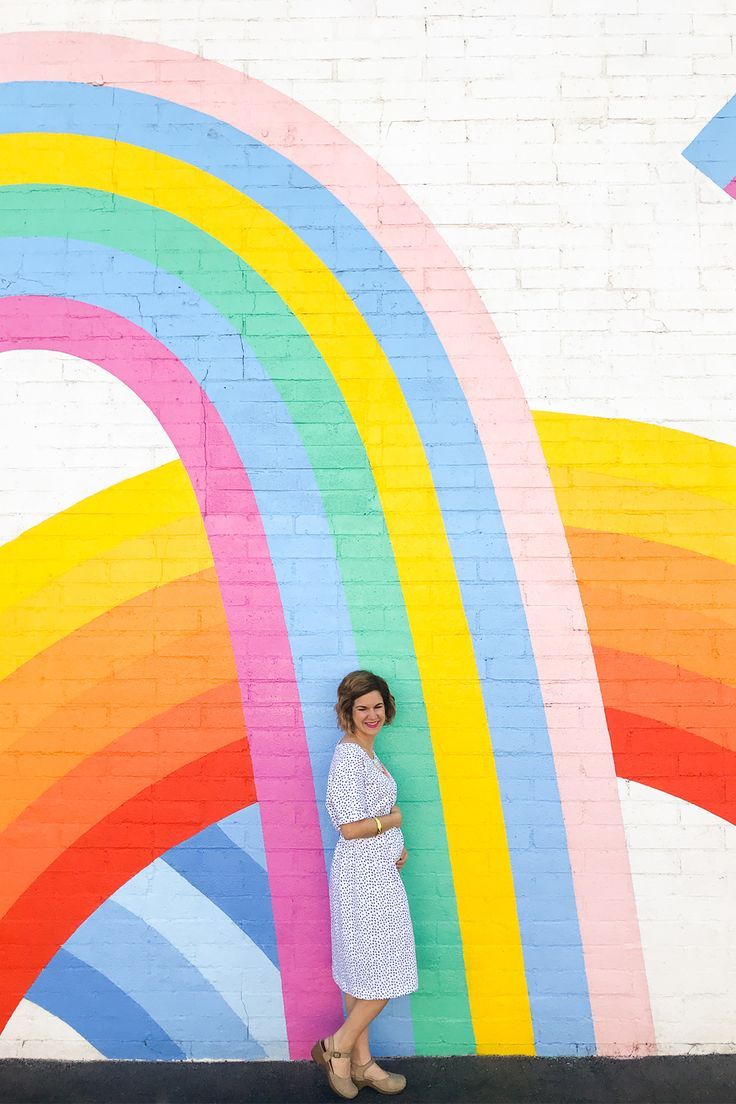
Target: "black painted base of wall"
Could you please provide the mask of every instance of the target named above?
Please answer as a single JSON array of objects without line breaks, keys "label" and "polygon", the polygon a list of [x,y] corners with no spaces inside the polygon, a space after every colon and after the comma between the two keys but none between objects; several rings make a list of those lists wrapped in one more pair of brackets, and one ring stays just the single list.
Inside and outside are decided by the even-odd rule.
[{"label": "black painted base of wall", "polygon": [[[408,1086],[399,1099],[408,1104],[584,1104],[736,1104],[736,1055],[710,1055],[693,1057],[662,1057],[620,1060],[608,1059],[546,1059],[495,1057],[413,1058],[385,1062],[387,1068],[399,1069],[407,1075]],[[319,1104],[337,1100],[312,1062],[210,1062],[67,1062],[0,1060],[0,1100],[8,1104],[194,1104]],[[357,1099],[363,1104],[383,1099],[372,1090],[363,1090]]]}]

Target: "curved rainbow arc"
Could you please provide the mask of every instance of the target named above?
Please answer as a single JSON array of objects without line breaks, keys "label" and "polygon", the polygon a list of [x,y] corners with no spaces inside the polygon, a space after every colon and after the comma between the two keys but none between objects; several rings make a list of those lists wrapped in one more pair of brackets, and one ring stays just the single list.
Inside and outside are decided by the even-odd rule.
[{"label": "curved rainbow arc", "polygon": [[736,492],[736,447],[652,424],[574,415],[536,413],[535,419],[550,467],[581,588],[619,776],[668,792],[736,824],[736,732],[734,728],[736,632],[736,551],[732,537]]},{"label": "curved rainbow arc", "polygon": [[[156,946],[162,935],[194,969],[211,978],[213,988],[239,1017],[245,1014],[250,1035],[264,1049],[266,1058],[286,1057],[282,999],[266,873],[244,841],[234,843],[226,833],[234,819],[255,843],[260,835],[257,806],[253,805],[165,853],[114,895],[111,901],[134,913],[156,932]],[[82,968],[77,936],[59,952],[29,992],[27,997],[74,1027],[85,1038],[92,1039],[105,1056],[134,1058],[184,1056],[187,1038],[201,1040],[204,1058],[222,1054],[222,1043],[213,1044],[211,1026],[196,1002],[186,1010],[187,1024],[178,1021],[168,1033],[163,1025],[177,1006],[176,994],[161,995],[165,1017],[152,1019],[146,1031],[139,1029],[143,1011],[134,991],[144,989],[146,971],[163,969],[163,963],[149,944],[146,927],[135,926],[136,941],[127,944],[126,957],[139,968],[130,975],[135,985],[119,987],[119,955],[110,962],[98,950],[112,942],[108,913],[103,906],[84,923],[84,942],[96,955],[94,968],[88,965],[81,973],[94,990],[92,1002],[86,985],[70,984]],[[232,884],[222,887],[219,882],[224,847],[228,857],[236,856],[231,878],[241,878],[248,887],[247,894],[232,894]],[[204,922],[212,934],[206,946],[218,945],[214,958],[202,957],[201,930]],[[231,1053],[253,1058],[253,1046],[246,1039],[235,1038]]]},{"label": "curved rainbow arc", "polygon": [[[26,998],[34,1008],[39,1007],[66,1025],[99,1051],[101,1057],[109,1056],[111,1049],[110,1024],[115,1024],[114,1049],[115,1057],[142,1060],[184,1060],[185,1053],[131,995],[125,992],[105,975],[62,947],[31,987]],[[76,998],[70,1008],[68,978],[75,980]]]},{"label": "curved rainbow arc", "polygon": [[[244,736],[242,712],[220,593],[212,570],[181,578],[189,566],[180,551],[175,564],[166,565],[177,577],[123,603],[120,580],[111,579],[104,604],[110,615],[85,607],[80,628],[39,652],[34,664],[26,663],[2,683],[3,718],[15,716],[8,755],[32,760],[36,743],[45,769],[28,781],[41,782],[46,791],[30,802],[8,831],[0,832],[0,864],[4,869],[0,913],[5,912],[36,877],[89,829],[154,781]],[[179,460],[106,489],[52,517],[1,548],[4,579],[13,578],[12,598],[17,606],[40,597],[74,569],[86,569],[92,579],[105,576],[120,537],[137,539],[141,545],[150,531],[184,520],[191,533],[186,544],[204,564],[213,562],[194,493]],[[246,857],[222,832],[219,838],[207,830],[164,856],[190,884],[185,915],[192,920],[189,940],[179,938],[177,926],[163,933],[196,972],[202,974],[238,1015],[243,1006],[228,988],[227,973],[244,968],[249,979],[264,975],[253,941],[271,921],[268,891],[261,893],[263,904],[253,900],[253,864],[246,870],[250,893],[246,899],[219,898],[212,876],[207,874],[206,855],[214,845],[226,845],[231,855]],[[73,940],[55,957],[27,994],[36,1005],[60,1014],[102,1045],[107,1056],[147,1057],[161,1045],[168,1056],[186,1056],[170,1036],[156,1044],[163,1023],[147,1024],[138,1048],[131,1053],[122,1039],[101,1038],[94,1021],[109,1016],[125,1037],[141,1028],[141,1006],[113,984],[103,961],[96,962],[100,971],[83,973],[81,960],[68,961]],[[88,733],[106,741],[75,769],[65,756],[62,774],[54,785],[47,769],[48,749],[56,745],[38,727],[69,731],[92,693],[100,703],[115,703],[114,688],[133,679],[133,688],[150,685],[158,677],[173,685],[175,707],[162,717],[161,693],[126,703],[121,717],[122,735],[115,737],[114,714],[101,732]],[[260,1022],[269,1044],[265,1056],[283,1057],[283,1018],[266,1013],[265,1005],[281,999],[275,964],[266,985],[254,994],[260,1013],[248,1023]],[[191,937],[205,921],[235,962],[214,971]],[[222,1053],[222,1041],[214,1047],[207,1013],[200,1006],[187,1012],[192,1021],[178,1031],[178,1039],[193,1031],[210,1058]],[[192,700],[201,676],[219,650],[230,663],[226,682]],[[171,894],[150,891],[151,866],[140,875],[151,917],[137,915],[158,931],[157,919],[170,908]],[[176,689],[183,684],[191,698],[181,705],[216,711],[216,728],[198,713],[188,728]],[[229,1049],[242,1058],[264,1056],[247,1031]],[[104,910],[98,909],[84,926],[105,944]],[[80,970],[96,989],[93,1009],[80,997]],[[82,665],[85,680],[54,680],[53,669],[76,670]],[[112,898],[119,903],[136,896],[135,878]],[[61,548],[53,567],[39,555],[45,544]],[[240,915],[246,900],[257,907],[255,927]],[[41,848],[43,829],[52,822],[57,828],[46,852]],[[149,663],[146,670],[131,652],[132,644]],[[154,633],[166,638],[150,656]],[[64,808],[74,809],[73,823],[64,825]],[[125,773],[114,770],[121,754],[125,756]],[[149,958],[153,941],[140,930]],[[169,666],[181,647],[183,651],[176,670]],[[175,716],[178,720],[174,745],[169,737]],[[13,784],[28,773],[14,769]],[[142,970],[164,967],[144,960]],[[275,944],[262,952],[275,960]],[[169,735],[160,752],[150,750]],[[79,606],[81,594],[71,597],[71,606]],[[32,837],[36,843],[29,855],[26,843]],[[217,1007],[214,993],[210,995],[210,1010]],[[133,606],[142,616],[131,622]],[[35,690],[31,709],[26,696]],[[196,880],[208,893],[194,889]]]},{"label": "curved rainbow arc", "polygon": [[[218,360],[241,366],[246,355],[246,379],[239,383],[238,421],[228,423],[252,480],[266,530],[281,593],[287,595],[297,573],[309,583],[308,593],[300,595],[299,627],[322,622],[324,637],[349,641],[350,611],[354,621],[374,616],[377,593],[392,612],[392,641],[403,635],[406,656],[401,667],[406,683],[419,682],[388,537],[380,526],[373,525],[371,535],[354,534],[350,512],[373,514],[375,491],[369,469],[351,469],[349,487],[341,488],[339,471],[334,476],[324,464],[324,454],[331,450],[324,426],[312,426],[315,384],[312,378],[305,401],[286,393],[286,415],[278,403],[279,393],[251,352],[243,352],[247,329],[237,332],[203,300],[193,303],[191,290],[184,295],[177,280],[184,279],[218,305],[228,297],[201,277],[208,268],[207,240],[201,235],[192,270],[179,266],[175,277],[167,277],[160,267],[150,270],[157,283],[156,305],[166,304],[163,315],[132,319],[151,334],[160,336],[175,353],[184,358],[196,379],[205,380],[214,400],[221,399],[234,384],[209,379],[211,358],[193,356],[190,332],[194,312],[199,332],[216,335]],[[43,276],[31,266],[22,241],[14,248],[6,238],[3,259],[17,292],[25,287],[19,272],[27,275],[29,292],[36,291],[40,278],[48,293],[81,295],[104,309],[132,300],[125,281],[129,266],[138,277],[141,263],[118,253],[101,255],[76,243],[81,281],[89,268],[105,267],[107,293],[93,295],[86,284],[70,286],[69,259],[66,238],[51,254],[52,244],[45,238],[42,257]],[[140,226],[127,220],[117,233],[104,210],[84,218],[86,233],[100,241],[128,246],[131,236],[142,241],[138,251],[159,262],[170,233],[179,244],[189,228],[183,224],[172,227],[160,212],[139,215]],[[323,727],[324,697],[332,692],[327,683],[316,705],[302,689],[313,772],[323,790],[327,777],[323,738],[317,747],[311,734]],[[343,643],[343,667],[374,666],[384,669],[395,663],[394,652],[362,633],[359,654]],[[282,351],[268,335],[254,335],[254,344],[266,365],[273,359],[276,377],[293,349],[289,322],[270,297],[265,318],[276,316],[290,341]],[[426,759],[428,738],[422,701],[407,701],[402,710],[404,734],[412,751]],[[284,480],[275,483],[270,454],[262,442],[265,427],[275,437],[275,428],[242,418],[250,400],[259,413],[270,399],[262,416],[277,422],[280,467],[286,468]],[[283,527],[287,512],[306,513],[310,523],[308,561],[300,562],[289,546],[296,542]],[[44,192],[41,225],[35,212],[31,227],[38,232],[56,228],[62,215]],[[345,422],[335,422],[334,433],[355,455],[355,441],[345,432],[352,428]],[[223,249],[210,262],[217,274],[227,270],[228,256]],[[439,798],[435,787],[422,792],[421,799],[433,805]],[[291,631],[292,654],[300,657],[300,633]],[[319,396],[336,408],[338,393],[328,390]],[[335,837],[323,810],[324,840]],[[332,532],[341,576],[334,576]],[[177,333],[174,320],[184,319],[185,335]],[[448,868],[444,892],[453,894]],[[301,440],[288,416],[298,422],[305,444]],[[430,815],[420,829],[432,832]],[[236,282],[242,270],[231,264]],[[69,196],[64,196],[63,209],[72,205]],[[64,274],[53,280],[49,268]],[[322,501],[329,507],[329,520],[324,513]],[[0,191],[1,200],[15,190]],[[317,567],[306,577],[310,561]],[[267,382],[275,389],[263,392]],[[116,210],[125,204],[117,199]]]},{"label": "curved rainbow arc", "polygon": [[[228,1000],[186,954],[186,949],[169,940],[165,922],[154,926],[130,907],[135,886],[127,893],[114,896],[99,909],[92,924],[84,924],[67,943],[67,949],[81,961],[101,973],[136,1002],[172,1041],[187,1040],[178,1043],[187,1059],[227,1058],[235,1053],[241,1060],[267,1057],[262,1047],[251,1034]],[[151,986],[148,966],[153,963],[178,982],[179,1000],[173,1002],[163,986]],[[209,1020],[209,1035],[203,1038],[196,1029]],[[131,946],[140,949],[138,954],[130,953]],[[98,933],[99,927],[105,930],[101,939]]]},{"label": "curved rainbow arc", "polygon": [[[447,611],[445,612],[446,614],[447,617]],[[501,976],[503,975],[498,975]],[[516,1045],[518,1045],[517,1043]]]},{"label": "curved rainbow arc", "polygon": [[[253,698],[264,681],[264,670],[279,680],[280,708],[291,706],[292,724],[285,731],[283,717],[273,703],[265,702],[258,725],[248,726],[248,741],[255,761],[259,738],[264,741],[265,762],[258,777],[258,797],[277,872],[287,853],[298,852],[303,869],[311,869],[316,880],[325,879],[319,840],[309,822],[300,823],[298,796],[284,792],[279,776],[279,753],[288,737],[288,753],[295,775],[306,789],[312,785],[305,746],[298,743],[300,713],[280,602],[273,577],[271,562],[246,474],[237,461],[233,447],[214,408],[204,400],[194,380],[161,344],[117,316],[103,315],[83,305],[27,298],[19,300],[25,347],[58,348],[98,363],[133,388],[169,430],[170,436],[191,475],[224,593],[229,594],[229,615],[238,605],[247,606],[251,592],[259,591],[261,615],[270,614],[270,631],[265,631],[262,620],[249,634],[231,625],[230,636],[240,679],[244,681]],[[230,473],[229,491],[219,490],[209,478],[212,467],[201,462],[201,444],[192,445],[186,424],[178,420],[179,402],[191,399],[193,420],[206,417],[211,464]],[[283,931],[280,943],[281,968],[286,980],[296,968],[296,979],[285,1000],[298,1001],[299,986],[309,982],[308,972],[297,968],[298,938]],[[0,346],[19,348],[17,338],[8,343],[7,325],[17,326],[11,298],[0,300]],[[272,894],[278,930],[280,916],[289,906],[288,897]],[[329,933],[325,907],[315,909],[314,923]],[[289,1023],[290,1030],[305,1040],[306,1032],[297,1013]],[[16,940],[19,924],[16,905],[8,915]],[[17,987],[20,966],[3,974]],[[231,500],[236,491],[243,507],[233,514]],[[5,1003],[17,1000],[14,988],[4,994]],[[156,366],[155,376],[150,371],[151,360]]]},{"label": "curved rainbow arc", "polygon": [[[0,678],[5,680],[36,656],[98,616],[158,586],[163,587],[186,576],[200,575],[212,567],[212,556],[191,487],[180,464],[176,462],[86,499],[75,509],[66,510],[0,547],[0,635],[5,643],[0,655]],[[51,570],[43,552],[49,547],[58,549]],[[135,503],[135,510],[120,522],[120,512]],[[160,508],[163,494],[169,507]]]},{"label": "curved rainbow arc", "polygon": [[[86,348],[85,349],[81,351],[83,352],[87,355],[91,355],[89,348],[84,347]],[[405,1027],[402,1028],[402,1026],[400,1022],[397,1026],[399,1030],[401,1030],[405,1031]]]},{"label": "curved rainbow arc", "polygon": [[[42,307],[39,303],[36,313],[36,321],[39,325],[41,314],[44,318],[43,325],[53,332],[50,340],[55,343],[54,347],[59,347],[59,338],[52,335],[57,333],[65,327],[59,327],[59,321],[55,317],[51,322],[47,316],[49,312],[49,305],[45,300]],[[33,300],[28,299],[24,301],[24,310],[26,314],[24,321],[25,330],[28,331],[29,323],[28,311],[30,311]],[[33,345],[38,338],[37,334],[30,342],[27,337],[20,341],[15,340],[11,343],[13,347]],[[68,352],[71,346],[65,341],[61,343]],[[88,359],[90,358],[89,350],[85,348],[85,353]],[[89,327],[89,318],[85,318],[85,325]],[[75,312],[79,313],[79,308],[75,307]],[[68,325],[70,320],[66,320]]]},{"label": "curved rainbow arc", "polygon": [[44,262],[46,265],[48,261],[48,257],[46,255],[44,258]]},{"label": "curved rainbow arc", "polygon": [[[604,1050],[611,1037],[606,1034],[610,1029],[606,1026],[604,1008],[606,1004],[606,1000],[601,1000],[600,993],[595,994],[596,1006],[600,1014],[597,1018],[597,1034],[599,1041],[599,1046]],[[583,890],[583,892],[579,892],[578,897],[579,906],[581,909],[581,913],[584,912],[581,901],[581,897],[584,897],[584,880],[576,874],[576,884],[579,891]],[[589,959],[591,954],[595,957],[595,952],[592,948],[590,942],[586,946],[586,953]],[[440,535],[444,535],[441,522],[438,522],[437,534],[439,539]],[[641,1038],[641,1031],[637,1023],[635,1033],[640,1041]],[[623,1039],[620,1029],[616,1034],[617,1041],[620,1043]],[[543,1013],[537,1017],[537,1025],[544,1020]],[[635,1005],[639,1012],[641,1009],[641,1001],[638,997],[639,1003]],[[449,324],[446,319],[443,319],[446,331]],[[380,468],[376,461],[373,468]],[[478,1044],[482,1047],[482,1039],[480,1039]],[[626,899],[626,894],[623,892],[622,898]],[[580,1035],[579,1031],[575,1037],[579,1039]],[[485,321],[481,321],[481,326],[485,325]],[[542,1049],[546,1043],[542,1041]],[[590,928],[588,928],[588,934],[590,934]],[[357,346],[362,349],[363,345]],[[540,495],[544,488],[541,488],[540,494]],[[455,574],[451,571],[453,578]],[[427,486],[431,486],[431,481]],[[447,577],[449,582],[450,576]],[[230,74],[231,78],[234,75]],[[595,982],[593,987],[595,989]]]}]

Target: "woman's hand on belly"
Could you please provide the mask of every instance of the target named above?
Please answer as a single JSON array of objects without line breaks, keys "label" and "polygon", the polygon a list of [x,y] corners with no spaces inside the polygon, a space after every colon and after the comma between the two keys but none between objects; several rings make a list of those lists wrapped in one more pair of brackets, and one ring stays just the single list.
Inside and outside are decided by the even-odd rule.
[{"label": "woman's hand on belly", "polygon": [[384,833],[383,837],[385,845],[386,855],[392,863],[396,863],[404,849],[404,838],[400,828],[391,828]]},{"label": "woman's hand on belly", "polygon": [[396,862],[396,866],[400,871],[408,858],[408,853],[407,849],[403,846],[402,852],[399,858]]}]

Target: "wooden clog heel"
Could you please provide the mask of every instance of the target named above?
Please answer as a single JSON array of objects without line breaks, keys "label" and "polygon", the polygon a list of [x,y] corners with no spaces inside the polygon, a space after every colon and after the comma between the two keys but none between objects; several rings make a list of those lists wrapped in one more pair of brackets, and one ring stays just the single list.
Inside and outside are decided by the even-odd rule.
[{"label": "wooden clog heel", "polygon": [[366,1076],[365,1071],[375,1062],[371,1058],[368,1062],[361,1064],[351,1063],[351,1075],[352,1081],[359,1089],[369,1087],[382,1094],[389,1095],[394,1095],[403,1091],[406,1086],[406,1078],[403,1074],[385,1073],[382,1077],[373,1078]]},{"label": "wooden clog heel", "polygon": [[[314,1045],[311,1052],[312,1057],[316,1064],[325,1072],[329,1085],[336,1094],[344,1099],[354,1099],[358,1094],[358,1089],[350,1077],[340,1077],[332,1069],[331,1062],[332,1058],[350,1057],[351,1052],[339,1052],[334,1050],[334,1036],[330,1036],[323,1040],[318,1040]],[[328,1048],[327,1044],[331,1039],[332,1043]]]}]

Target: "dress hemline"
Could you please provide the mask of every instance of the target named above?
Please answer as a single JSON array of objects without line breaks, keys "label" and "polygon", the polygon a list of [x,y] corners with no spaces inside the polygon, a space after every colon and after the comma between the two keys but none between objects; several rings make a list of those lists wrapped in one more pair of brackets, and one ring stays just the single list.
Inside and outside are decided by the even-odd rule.
[{"label": "dress hemline", "polygon": [[410,989],[403,988],[399,991],[388,994],[385,991],[381,993],[367,993],[364,991],[360,993],[354,993],[336,978],[333,973],[333,978],[340,991],[357,999],[364,1000],[386,1000],[395,999],[402,996],[406,996],[418,991],[419,986],[417,985]]}]

